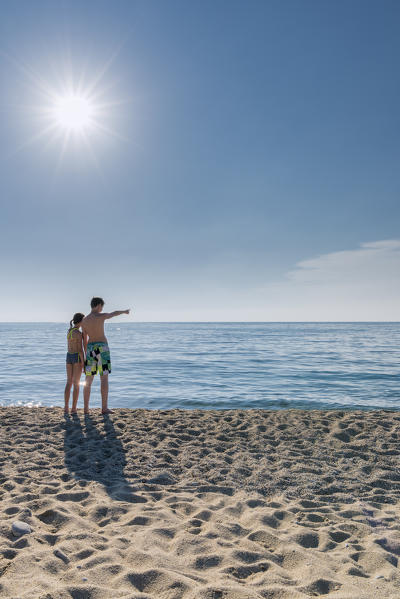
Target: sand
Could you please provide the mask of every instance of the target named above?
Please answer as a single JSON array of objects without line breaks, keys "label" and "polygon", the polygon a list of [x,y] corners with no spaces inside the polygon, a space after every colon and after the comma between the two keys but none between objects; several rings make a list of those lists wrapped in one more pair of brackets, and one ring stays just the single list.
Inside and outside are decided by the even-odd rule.
[{"label": "sand", "polygon": [[[380,411],[156,410],[117,410],[106,419],[95,409],[86,420],[81,412],[74,418],[65,418],[60,408],[0,408],[0,597],[11,599],[301,599],[321,596],[338,599],[400,598],[400,498],[399,441],[400,413]],[[11,526],[18,520],[30,526],[31,532],[15,537]]]}]

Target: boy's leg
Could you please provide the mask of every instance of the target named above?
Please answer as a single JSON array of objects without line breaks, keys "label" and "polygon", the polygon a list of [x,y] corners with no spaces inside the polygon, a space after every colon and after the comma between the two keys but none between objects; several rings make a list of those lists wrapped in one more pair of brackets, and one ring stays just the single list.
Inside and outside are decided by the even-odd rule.
[{"label": "boy's leg", "polygon": [[89,347],[90,344],[88,344],[86,355],[85,367],[84,370],[85,374],[84,399],[84,413],[87,414],[89,413],[89,402],[91,390],[91,386],[93,381],[94,375],[96,375],[98,368],[98,364],[97,357],[93,351],[93,347],[91,350]]},{"label": "boy's leg", "polygon": [[93,375],[87,375],[86,378],[84,390],[84,413],[89,413],[89,401],[90,397],[91,387],[93,380]]},{"label": "boy's leg", "polygon": [[103,374],[100,378],[101,386],[102,408],[102,412],[105,413],[108,411],[108,392],[109,388],[108,379],[108,374]]},{"label": "boy's leg", "polygon": [[70,394],[72,383],[73,369],[73,365],[71,364],[66,363],[67,381],[66,386],[65,384],[64,398],[65,402],[64,413],[68,413],[69,406],[69,402]]},{"label": "boy's leg", "polygon": [[105,414],[112,412],[108,408],[108,389],[109,391],[108,375],[111,371],[111,366],[110,353],[108,345],[104,344],[101,350],[99,358],[99,369],[101,384],[102,409],[102,413]]}]

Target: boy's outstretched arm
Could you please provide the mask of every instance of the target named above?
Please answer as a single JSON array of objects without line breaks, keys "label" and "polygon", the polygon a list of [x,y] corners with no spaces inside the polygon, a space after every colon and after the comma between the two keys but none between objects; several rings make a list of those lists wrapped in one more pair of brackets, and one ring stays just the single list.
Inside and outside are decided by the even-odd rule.
[{"label": "boy's outstretched arm", "polygon": [[104,313],[103,316],[105,319],[109,319],[123,314],[128,314],[130,313],[130,309],[126,309],[128,310],[116,311],[109,313]]}]

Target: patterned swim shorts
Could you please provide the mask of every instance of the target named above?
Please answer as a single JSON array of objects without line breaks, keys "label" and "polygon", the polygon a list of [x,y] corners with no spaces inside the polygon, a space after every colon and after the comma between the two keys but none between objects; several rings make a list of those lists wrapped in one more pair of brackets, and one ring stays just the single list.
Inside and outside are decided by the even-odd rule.
[{"label": "patterned swim shorts", "polygon": [[87,348],[85,366],[85,376],[91,376],[96,375],[98,371],[100,376],[111,373],[110,351],[107,343],[103,342],[88,342]]}]

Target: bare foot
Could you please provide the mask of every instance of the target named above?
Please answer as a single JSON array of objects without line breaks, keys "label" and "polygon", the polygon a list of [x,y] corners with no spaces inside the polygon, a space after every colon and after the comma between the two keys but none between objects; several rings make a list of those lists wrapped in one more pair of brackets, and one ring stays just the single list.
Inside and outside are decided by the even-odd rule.
[{"label": "bare foot", "polygon": [[109,409],[106,410],[101,412],[103,414],[101,415],[112,414],[113,412],[113,411]]},{"label": "bare foot", "polygon": [[78,411],[77,413],[77,410],[71,410],[71,415],[77,415]]}]

